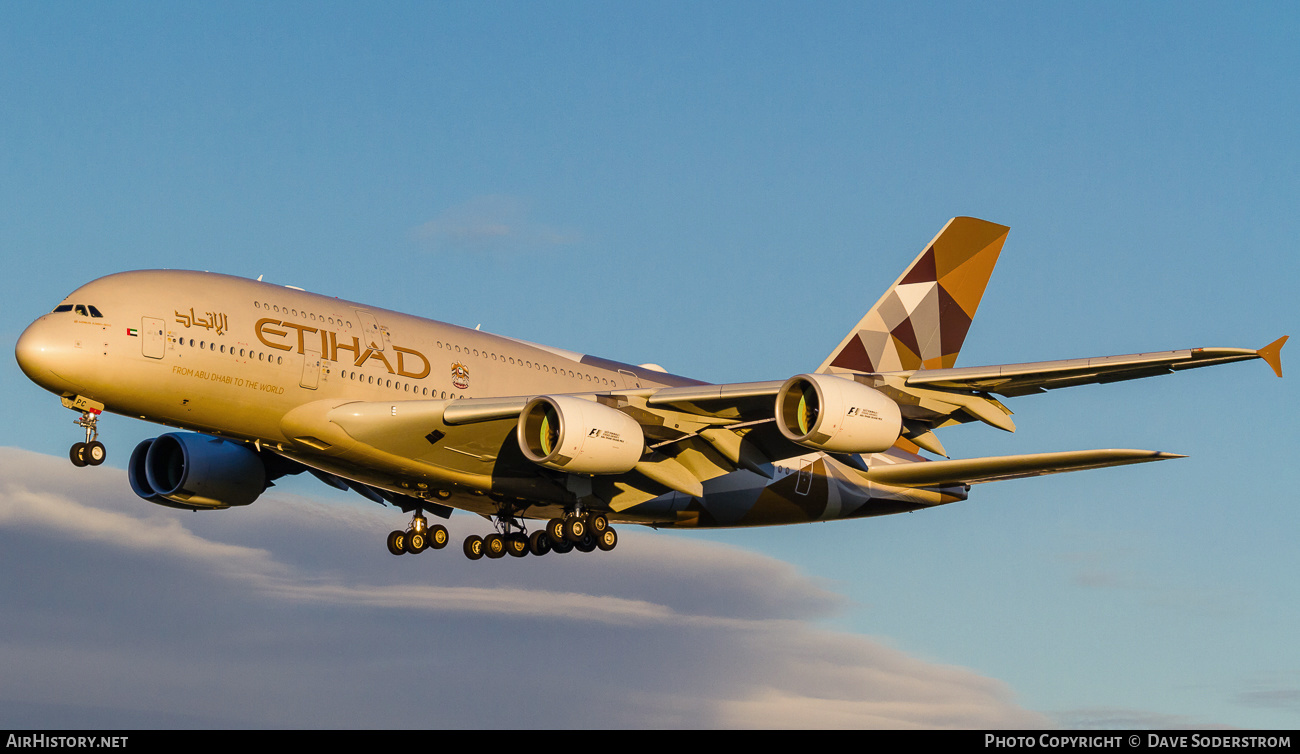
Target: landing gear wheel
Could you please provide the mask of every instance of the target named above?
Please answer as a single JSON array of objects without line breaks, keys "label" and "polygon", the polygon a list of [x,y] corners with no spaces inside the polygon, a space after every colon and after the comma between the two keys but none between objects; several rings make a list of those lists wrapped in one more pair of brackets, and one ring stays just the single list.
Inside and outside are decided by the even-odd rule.
[{"label": "landing gear wheel", "polygon": [[547,522],[546,532],[547,536],[553,546],[561,542],[565,541],[564,527],[565,523],[564,519],[556,518]]},{"label": "landing gear wheel", "polygon": [[548,534],[543,531],[536,531],[528,537],[528,551],[536,556],[543,556],[553,548]]},{"label": "landing gear wheel", "polygon": [[607,528],[595,537],[597,547],[603,551],[609,551],[614,549],[617,544],[618,536],[613,528]]},{"label": "landing gear wheel", "polygon": [[587,520],[588,526],[592,534],[598,538],[609,528],[609,523],[607,518],[604,514],[598,513],[593,513],[588,516]]},{"label": "landing gear wheel", "polygon": [[584,520],[575,516],[565,520],[563,526],[564,538],[571,542],[577,543],[587,532],[588,528]]},{"label": "landing gear wheel", "polygon": [[449,541],[449,535],[448,530],[443,526],[439,524],[429,528],[427,536],[428,546],[435,550],[439,550],[445,547]]},{"label": "landing gear wheel", "polygon": [[70,459],[73,465],[77,467],[85,467],[88,463],[85,457],[85,452],[87,444],[83,442],[79,442],[72,445],[69,452]]},{"label": "landing gear wheel", "polygon": [[484,538],[483,543],[484,553],[488,558],[495,559],[503,557],[506,553],[506,543],[504,537],[498,533],[494,533]]},{"label": "landing gear wheel", "polygon": [[387,538],[387,546],[391,554],[396,555],[402,555],[407,551],[404,549],[405,539],[405,532],[401,531],[392,531]]},{"label": "landing gear wheel", "polygon": [[418,532],[407,532],[404,544],[405,550],[413,554],[417,554],[423,551],[428,545],[428,541],[424,533]]},{"label": "landing gear wheel", "polygon": [[467,558],[471,560],[477,560],[484,556],[484,540],[476,535],[470,535],[464,541],[463,550]]},{"label": "landing gear wheel", "polygon": [[529,541],[527,537],[521,533],[510,534],[506,541],[507,550],[510,555],[516,557],[523,557],[527,555],[529,551]]},{"label": "landing gear wheel", "polygon": [[103,463],[106,458],[106,448],[100,441],[93,441],[86,444],[82,455],[87,465],[93,466],[97,466]]},{"label": "landing gear wheel", "polygon": [[580,551],[586,553],[592,552],[596,549],[597,545],[595,537],[588,532],[581,537],[578,541],[574,543],[574,547]]},{"label": "landing gear wheel", "polygon": [[574,548],[574,543],[567,540],[561,540],[560,542],[552,544],[552,550],[557,553],[563,554],[572,551]]}]

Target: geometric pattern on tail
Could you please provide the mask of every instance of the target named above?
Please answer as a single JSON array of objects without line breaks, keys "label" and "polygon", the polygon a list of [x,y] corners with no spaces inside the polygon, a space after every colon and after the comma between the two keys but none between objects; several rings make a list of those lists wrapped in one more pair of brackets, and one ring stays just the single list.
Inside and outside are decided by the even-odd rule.
[{"label": "geometric pattern on tail", "polygon": [[817,371],[826,372],[832,368],[862,372],[880,372],[953,367],[1008,233],[1008,227],[973,218],[961,217],[951,219],[912,264],[839,345]]}]

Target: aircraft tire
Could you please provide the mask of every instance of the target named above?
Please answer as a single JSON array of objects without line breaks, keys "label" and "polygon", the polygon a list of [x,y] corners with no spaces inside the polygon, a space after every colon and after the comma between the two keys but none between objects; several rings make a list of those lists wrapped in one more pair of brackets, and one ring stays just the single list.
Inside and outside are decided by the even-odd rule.
[{"label": "aircraft tire", "polygon": [[408,532],[405,537],[404,546],[407,552],[414,554],[418,554],[427,548],[428,542],[426,535],[418,532]]},{"label": "aircraft tire", "polygon": [[483,557],[484,553],[483,539],[475,535],[470,535],[464,540],[463,551],[467,558],[471,560],[477,560]]},{"label": "aircraft tire", "polygon": [[495,533],[483,538],[483,544],[484,554],[491,559],[497,559],[503,557],[506,553],[506,543],[502,535]]},{"label": "aircraft tire", "polygon": [[599,549],[603,551],[609,551],[615,549],[618,539],[615,529],[607,527],[603,532],[596,536],[596,544]]},{"label": "aircraft tire", "polygon": [[405,553],[404,544],[404,532],[400,531],[392,531],[387,538],[387,546],[390,553],[394,555],[401,555]]},{"label": "aircraft tire", "polygon": [[438,524],[429,528],[427,539],[430,547],[435,550],[439,550],[445,547],[449,541],[449,533],[445,526]]},{"label": "aircraft tire", "polygon": [[73,465],[77,467],[85,467],[87,463],[85,456],[86,443],[79,442],[72,445],[69,452],[70,459]]},{"label": "aircraft tire", "polygon": [[563,526],[564,536],[566,540],[576,543],[587,533],[588,528],[585,521],[581,518],[576,516],[565,519]]},{"label": "aircraft tire", "polygon": [[554,546],[561,542],[565,541],[564,520],[560,518],[555,518],[547,522],[546,533],[552,545]]},{"label": "aircraft tire", "polygon": [[574,547],[580,551],[586,553],[594,551],[597,546],[596,538],[587,531],[578,541],[574,543]]},{"label": "aircraft tire", "polygon": [[506,539],[507,553],[514,557],[525,557],[529,552],[529,541],[522,533],[516,533],[511,535]]},{"label": "aircraft tire", "polygon": [[91,466],[97,466],[102,464],[106,459],[106,449],[102,442],[97,441],[93,441],[85,445],[83,453],[83,457],[87,464]]},{"label": "aircraft tire", "polygon": [[563,540],[552,544],[552,551],[562,554],[567,553],[574,549],[574,543],[567,540]]},{"label": "aircraft tire", "polygon": [[609,522],[607,517],[601,513],[592,513],[587,518],[587,523],[590,530],[593,535],[599,538],[601,534],[609,528]]},{"label": "aircraft tire", "polygon": [[528,537],[528,551],[535,556],[540,556],[544,555],[552,549],[552,546],[549,534],[543,531],[535,531]]}]

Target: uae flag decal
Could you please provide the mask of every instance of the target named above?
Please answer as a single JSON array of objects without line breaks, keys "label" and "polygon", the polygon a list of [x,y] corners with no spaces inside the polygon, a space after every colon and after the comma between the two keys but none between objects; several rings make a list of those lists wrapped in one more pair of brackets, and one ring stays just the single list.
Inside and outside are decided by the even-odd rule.
[{"label": "uae flag decal", "polygon": [[127,328],[129,336],[136,337],[139,333],[138,329],[134,328]]}]

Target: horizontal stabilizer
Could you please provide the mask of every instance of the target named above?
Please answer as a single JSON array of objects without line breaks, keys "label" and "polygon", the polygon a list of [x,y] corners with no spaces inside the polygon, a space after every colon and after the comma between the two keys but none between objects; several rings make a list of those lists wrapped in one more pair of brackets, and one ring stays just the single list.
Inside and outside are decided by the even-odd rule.
[{"label": "horizontal stabilizer", "polygon": [[1119,449],[1101,449],[966,459],[947,460],[872,466],[870,470],[859,475],[873,483],[910,487],[924,487],[954,484],[973,484],[1065,472],[1157,461],[1185,457],[1181,455],[1147,450]]}]

